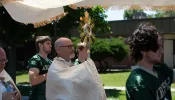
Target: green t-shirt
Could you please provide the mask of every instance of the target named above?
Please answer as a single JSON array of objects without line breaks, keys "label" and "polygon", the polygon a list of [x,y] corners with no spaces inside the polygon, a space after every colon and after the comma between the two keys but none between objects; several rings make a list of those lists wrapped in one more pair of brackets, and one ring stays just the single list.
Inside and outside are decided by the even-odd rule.
[{"label": "green t-shirt", "polygon": [[74,63],[74,65],[77,65],[81,63],[77,58]]},{"label": "green t-shirt", "polygon": [[[28,66],[29,70],[31,68],[38,68],[39,70],[39,75],[40,75],[44,74],[48,72],[48,68],[49,68],[52,62],[50,59],[45,59],[40,56],[40,55],[37,54],[33,56],[28,62]],[[45,99],[45,90],[46,86],[45,88],[46,82],[47,81],[43,81],[42,83],[35,85],[31,87],[31,94],[30,98],[32,98],[32,100],[39,100],[37,96],[39,96],[43,95]]]},{"label": "green t-shirt", "polygon": [[149,73],[149,72],[144,70],[140,68],[133,69],[129,76],[126,83],[126,96],[127,100],[172,100],[171,93],[171,86],[173,78],[173,70],[170,69],[166,64],[162,63],[160,64],[158,64],[153,67],[156,73],[157,73],[155,77],[154,75]]}]

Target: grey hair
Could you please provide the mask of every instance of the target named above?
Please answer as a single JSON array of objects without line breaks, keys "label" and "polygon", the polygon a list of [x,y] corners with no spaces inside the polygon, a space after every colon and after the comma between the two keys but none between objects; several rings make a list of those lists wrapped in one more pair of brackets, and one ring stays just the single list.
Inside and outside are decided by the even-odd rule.
[{"label": "grey hair", "polygon": [[58,41],[55,41],[54,47],[56,51],[57,47],[58,47],[63,45],[62,41],[57,40]]}]

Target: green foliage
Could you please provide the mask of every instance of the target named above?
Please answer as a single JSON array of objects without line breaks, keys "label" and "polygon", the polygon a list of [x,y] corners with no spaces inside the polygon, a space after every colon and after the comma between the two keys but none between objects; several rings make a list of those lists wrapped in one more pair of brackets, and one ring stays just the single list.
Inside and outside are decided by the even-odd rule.
[{"label": "green foliage", "polygon": [[142,10],[125,10],[124,13],[123,18],[126,20],[134,19],[133,18],[134,13],[139,12],[145,12]]},{"label": "green foliage", "polygon": [[120,37],[119,38],[103,39],[96,39],[95,43],[92,45],[91,52],[92,59],[97,61],[101,61],[105,59],[107,57],[111,57],[118,61],[120,61],[124,59],[128,54],[128,46],[124,44],[124,38]]},{"label": "green foliage", "polygon": [[[113,57],[115,60],[120,61],[124,59],[128,54],[128,49],[129,49],[127,45],[124,42],[124,38],[120,37],[116,38],[104,39],[96,38],[94,43],[91,46],[91,58],[96,61],[101,61],[105,59],[107,57]],[[80,39],[76,37],[72,37],[71,40],[72,40],[75,47],[75,49],[76,49],[78,41],[79,43],[80,41]]]},{"label": "green foliage", "polygon": [[[69,36],[70,38],[70,34],[68,34],[71,28],[77,28],[79,25],[81,15],[82,16],[84,16],[84,12],[86,11],[90,12],[90,15],[91,17],[94,21],[96,26],[94,28],[94,33],[110,33],[111,31],[107,21],[103,20],[108,16],[105,15],[105,11],[102,7],[98,6],[91,9],[87,9],[79,8],[75,10],[67,6],[63,8],[66,10],[64,11],[68,12],[67,16],[64,17],[58,21],[52,22],[55,23],[54,25],[50,24],[47,25],[36,29],[31,24],[27,25],[14,21],[3,6],[1,7],[0,8],[0,39],[4,41],[8,42],[15,45],[21,43],[23,43],[33,38],[38,35],[42,35],[57,36]],[[56,32],[57,32],[57,34],[53,34]]]},{"label": "green foliage", "polygon": [[120,61],[124,59],[128,54],[128,49],[129,49],[127,45],[124,44],[124,38],[120,37],[118,38],[112,38],[110,42],[110,49],[112,52],[111,56],[116,60]]},{"label": "green foliage", "polygon": [[156,10],[156,14],[151,15],[154,17],[152,18],[156,18],[169,17],[174,17],[175,15],[175,11],[171,10],[164,11]]},{"label": "green foliage", "polygon": [[101,34],[112,33],[111,30],[111,29],[108,23],[105,19],[106,17],[107,19],[107,14],[106,16],[105,11],[101,6],[97,6],[93,8],[91,8],[93,9],[89,12],[92,20],[94,24],[95,24],[93,30],[91,31],[95,33],[94,34],[100,35]]},{"label": "green foliage", "polygon": [[103,60],[111,54],[112,52],[109,47],[109,40],[107,39],[96,39],[96,40],[92,46],[91,47],[91,56],[93,60],[98,61],[102,61]]},{"label": "green foliage", "polygon": [[80,38],[75,37],[71,37],[71,39],[76,50],[77,47],[77,44],[80,42]]},{"label": "green foliage", "polygon": [[59,20],[59,24],[58,22],[57,25],[59,29],[58,28],[58,33],[60,33],[67,34],[71,28],[78,28],[78,27],[80,23],[80,17],[83,17],[84,16],[84,12],[87,11],[88,11],[89,15],[90,15],[92,20],[95,25],[93,29],[93,33],[95,34],[98,33],[103,34],[107,33],[111,33],[111,30],[109,25],[107,21],[105,21],[105,18],[108,16],[105,14],[105,10],[100,6],[97,6],[93,8],[90,9],[78,8],[76,10],[71,8],[67,6],[64,7],[65,12],[69,12],[68,13],[66,16]]}]

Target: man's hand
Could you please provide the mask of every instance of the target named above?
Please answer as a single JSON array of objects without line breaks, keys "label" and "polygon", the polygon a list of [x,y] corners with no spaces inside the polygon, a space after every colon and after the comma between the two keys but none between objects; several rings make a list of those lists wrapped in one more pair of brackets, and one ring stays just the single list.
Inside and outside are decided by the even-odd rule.
[{"label": "man's hand", "polygon": [[19,100],[17,99],[16,98],[15,93],[17,92],[5,92],[3,93],[2,94],[2,100]]},{"label": "man's hand", "polygon": [[18,90],[13,91],[15,92],[15,96],[16,100],[19,100],[21,95],[20,91]]}]

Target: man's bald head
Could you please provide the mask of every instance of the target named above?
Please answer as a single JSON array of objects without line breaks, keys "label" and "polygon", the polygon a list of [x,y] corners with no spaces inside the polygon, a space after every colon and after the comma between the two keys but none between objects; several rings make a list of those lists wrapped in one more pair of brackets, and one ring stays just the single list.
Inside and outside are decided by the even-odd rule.
[{"label": "man's bald head", "polygon": [[55,41],[55,45],[54,46],[56,51],[58,55],[67,61],[68,61],[74,57],[74,47],[72,41],[70,39],[63,37],[61,38],[60,38]]},{"label": "man's bald head", "polygon": [[2,56],[3,58],[5,56],[6,58],[6,54],[5,51],[1,46],[0,49],[0,60]]},{"label": "man's bald head", "polygon": [[54,47],[56,51],[57,47],[65,45],[66,40],[67,41],[72,41],[70,39],[63,37],[60,38],[55,41]]}]

